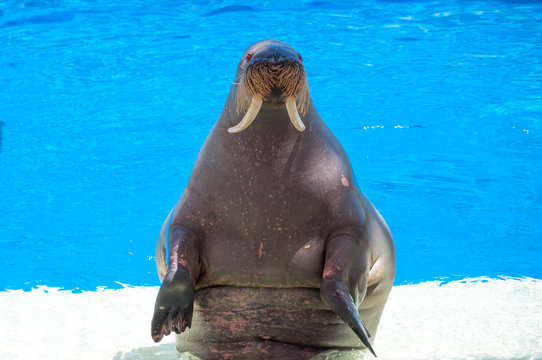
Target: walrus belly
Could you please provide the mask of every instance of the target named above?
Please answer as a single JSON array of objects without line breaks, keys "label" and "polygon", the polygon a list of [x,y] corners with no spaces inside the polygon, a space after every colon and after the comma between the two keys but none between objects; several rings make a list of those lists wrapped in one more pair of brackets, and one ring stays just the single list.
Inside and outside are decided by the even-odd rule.
[{"label": "walrus belly", "polygon": [[308,359],[331,349],[358,350],[362,345],[352,330],[320,300],[319,289],[303,288],[259,288],[220,286],[203,288],[196,292],[192,325],[191,329],[176,336],[177,351],[188,352],[204,359]]}]

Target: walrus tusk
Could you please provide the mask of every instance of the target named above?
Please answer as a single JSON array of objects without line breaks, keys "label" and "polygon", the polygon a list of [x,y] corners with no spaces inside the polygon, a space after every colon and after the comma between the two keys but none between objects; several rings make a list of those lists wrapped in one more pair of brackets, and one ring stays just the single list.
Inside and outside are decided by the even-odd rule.
[{"label": "walrus tusk", "polygon": [[228,129],[228,133],[236,133],[240,132],[244,130],[249,126],[250,126],[253,121],[259,112],[263,102],[262,97],[258,96],[254,96],[248,109],[246,113],[240,122],[235,126]]},{"label": "walrus tusk", "polygon": [[302,132],[305,130],[305,126],[302,121],[298,112],[294,97],[288,97],[286,100],[286,108],[290,119],[295,128],[299,131]]}]

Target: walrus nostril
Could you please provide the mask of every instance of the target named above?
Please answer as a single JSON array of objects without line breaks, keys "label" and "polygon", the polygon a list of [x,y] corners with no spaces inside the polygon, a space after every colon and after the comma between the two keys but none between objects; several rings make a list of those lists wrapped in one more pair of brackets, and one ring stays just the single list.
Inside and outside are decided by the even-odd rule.
[{"label": "walrus nostril", "polygon": [[273,54],[273,60],[276,62],[282,61],[283,59],[283,57],[279,54]]}]

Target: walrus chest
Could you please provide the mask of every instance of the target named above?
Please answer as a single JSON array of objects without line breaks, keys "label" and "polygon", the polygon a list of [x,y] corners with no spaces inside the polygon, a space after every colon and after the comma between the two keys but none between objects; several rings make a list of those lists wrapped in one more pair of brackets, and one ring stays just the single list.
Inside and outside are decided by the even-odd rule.
[{"label": "walrus chest", "polygon": [[293,286],[319,286],[321,276],[327,217],[327,209],[326,204],[306,194],[270,189],[240,196],[228,192],[217,200],[214,215],[207,217],[207,224],[204,228],[204,238],[205,254],[209,270],[200,280],[200,285],[270,286],[288,287]]},{"label": "walrus chest", "polygon": [[[275,139],[252,136],[249,141],[240,141],[211,154],[213,165],[206,168],[207,174],[201,178],[209,200],[206,216],[202,217],[200,229],[203,235],[204,251],[209,270],[201,277],[198,286],[226,285],[241,286],[319,287],[323,264],[325,239],[333,229],[334,223],[330,208],[330,197],[325,186],[315,187],[314,182],[319,174],[314,172],[311,160],[314,155],[306,144],[293,140],[280,142]],[[232,155],[224,156],[224,151]]]}]

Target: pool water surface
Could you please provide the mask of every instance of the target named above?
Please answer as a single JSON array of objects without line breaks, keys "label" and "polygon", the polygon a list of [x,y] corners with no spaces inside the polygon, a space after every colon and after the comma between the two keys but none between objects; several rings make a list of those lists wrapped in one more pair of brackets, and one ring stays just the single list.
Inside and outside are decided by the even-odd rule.
[{"label": "pool water surface", "polygon": [[313,101],[321,116],[341,141],[353,165],[358,184],[384,217],[394,236],[397,252],[396,284],[480,276],[542,277],[542,66],[542,4],[530,1],[362,1],[345,3],[330,1],[239,3],[231,1],[136,1],[106,2],[41,0],[0,2],[0,220],[0,289],[28,289],[40,285],[92,291],[100,286],[119,288],[119,284],[158,285],[154,261],[155,240],[162,222],[181,193],[203,141],[221,112],[241,54],[252,42],[274,37],[290,44],[303,55]]}]

